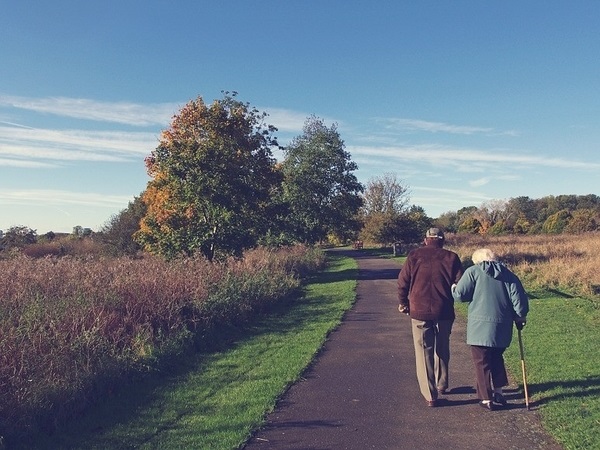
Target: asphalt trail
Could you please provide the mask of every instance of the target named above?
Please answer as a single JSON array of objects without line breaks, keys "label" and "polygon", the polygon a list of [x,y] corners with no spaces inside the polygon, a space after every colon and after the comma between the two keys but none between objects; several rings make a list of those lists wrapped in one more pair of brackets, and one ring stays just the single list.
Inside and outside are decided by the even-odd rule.
[{"label": "asphalt trail", "polygon": [[488,411],[479,407],[474,387],[474,378],[469,349],[465,342],[465,322],[459,319],[455,323],[451,339],[450,384],[451,390],[439,408],[429,408],[420,394],[415,375],[410,319],[397,312],[396,279],[400,266],[388,259],[371,257],[360,251],[343,251],[357,259],[359,267],[359,278],[356,303],[346,315],[340,327],[332,333],[319,355],[300,381],[287,391],[272,414],[267,417],[267,424],[245,445],[244,450],[278,449],[314,450],[414,449],[475,450],[487,449],[510,450],[538,449],[551,450],[562,449],[541,428],[535,404],[530,403],[531,410],[526,410],[523,396],[516,382],[512,381],[506,392],[509,406],[501,411]]}]

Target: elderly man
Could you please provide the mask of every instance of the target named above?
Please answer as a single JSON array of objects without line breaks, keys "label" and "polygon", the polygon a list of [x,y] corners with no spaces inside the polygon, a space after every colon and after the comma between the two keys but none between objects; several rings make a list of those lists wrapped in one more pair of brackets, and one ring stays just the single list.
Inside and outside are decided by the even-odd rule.
[{"label": "elderly man", "polygon": [[450,357],[450,336],[455,316],[451,285],[458,283],[463,271],[460,259],[456,253],[443,249],[445,240],[443,232],[438,228],[430,228],[426,233],[424,246],[410,252],[398,276],[399,311],[411,317],[413,339],[415,351],[416,371],[419,388],[428,405],[432,407],[438,406],[438,394],[444,394],[448,389],[448,369]]}]

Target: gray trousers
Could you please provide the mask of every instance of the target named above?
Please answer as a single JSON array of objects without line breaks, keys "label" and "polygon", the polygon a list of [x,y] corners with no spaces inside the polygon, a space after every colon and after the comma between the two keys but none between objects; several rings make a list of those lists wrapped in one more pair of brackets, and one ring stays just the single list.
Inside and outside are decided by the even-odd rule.
[{"label": "gray trousers", "polygon": [[450,358],[450,336],[453,323],[453,320],[423,321],[411,319],[412,327],[413,340],[415,351],[416,373],[420,390],[424,398],[429,401],[437,399],[438,395],[438,390],[447,390],[449,385],[448,369]]}]

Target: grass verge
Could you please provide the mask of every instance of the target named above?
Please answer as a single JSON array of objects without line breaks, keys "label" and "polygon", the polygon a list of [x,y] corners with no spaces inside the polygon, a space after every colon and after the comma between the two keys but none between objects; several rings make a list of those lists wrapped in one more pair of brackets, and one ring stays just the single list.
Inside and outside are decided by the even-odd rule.
[{"label": "grass verge", "polygon": [[329,333],[339,325],[344,314],[354,303],[357,274],[357,266],[354,260],[330,253],[328,270],[310,279],[303,291],[303,295],[249,327],[239,330],[232,330],[220,348],[210,353],[194,355],[162,375],[143,380],[118,392],[54,437],[41,436],[27,448],[50,449],[105,449],[109,448],[170,449],[192,448],[229,449],[239,448],[262,423],[266,413],[272,411],[280,395],[298,379],[322,346]]}]

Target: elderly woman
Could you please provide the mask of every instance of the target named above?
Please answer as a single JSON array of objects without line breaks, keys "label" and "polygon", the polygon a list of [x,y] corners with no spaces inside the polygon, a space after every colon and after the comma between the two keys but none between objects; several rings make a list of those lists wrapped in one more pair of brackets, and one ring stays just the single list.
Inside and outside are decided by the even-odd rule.
[{"label": "elderly woman", "polygon": [[499,406],[506,406],[506,401],[502,394],[502,387],[507,385],[508,381],[503,356],[504,351],[511,343],[513,321],[519,330],[524,326],[529,309],[528,298],[518,277],[499,261],[490,249],[477,249],[472,256],[474,265],[466,269],[458,283],[452,287],[453,297],[459,301],[470,302],[468,309],[467,342],[470,346],[476,374],[477,390],[480,406],[493,411]]}]

